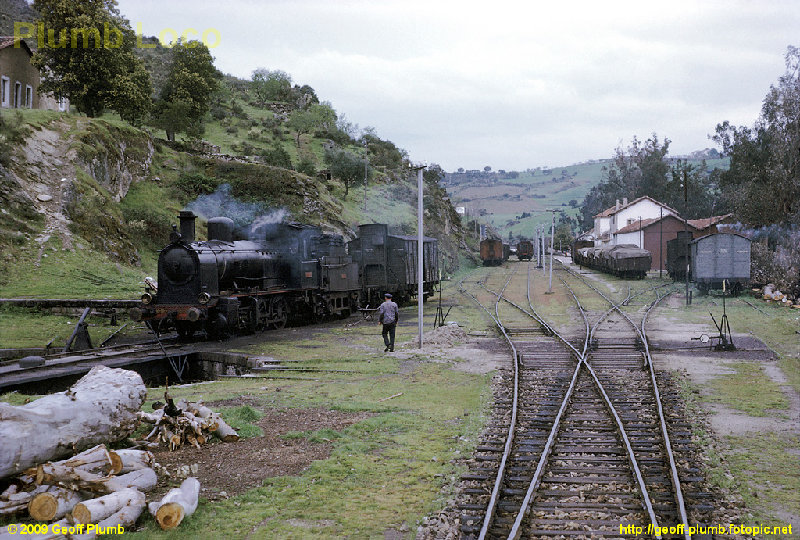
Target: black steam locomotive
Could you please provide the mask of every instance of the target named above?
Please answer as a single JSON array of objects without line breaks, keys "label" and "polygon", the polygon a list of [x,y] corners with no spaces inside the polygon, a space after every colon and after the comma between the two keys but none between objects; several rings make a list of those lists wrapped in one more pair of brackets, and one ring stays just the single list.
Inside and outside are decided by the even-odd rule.
[{"label": "black steam locomotive", "polygon": [[[208,220],[208,241],[195,241],[195,214],[183,210],[180,215],[180,231],[173,231],[169,244],[160,253],[158,264],[158,283],[143,294],[141,306],[130,311],[132,319],[146,322],[157,334],[175,329],[184,339],[202,330],[212,339],[282,327],[288,322],[300,323],[317,321],[330,317],[346,317],[378,293],[391,292],[401,299],[410,298],[415,292],[416,272],[397,278],[397,268],[416,268],[416,244],[407,243],[394,248],[386,225],[372,225],[367,227],[382,227],[386,257],[369,265],[360,264],[347,254],[344,239],[339,235],[324,234],[318,227],[282,224],[252,225],[247,240],[233,238],[240,235],[231,219],[222,216]],[[431,295],[438,280],[438,245],[435,239],[428,238],[425,246],[425,296]],[[381,263],[387,270],[377,275],[374,268]],[[379,233],[370,244],[379,244]]]}]

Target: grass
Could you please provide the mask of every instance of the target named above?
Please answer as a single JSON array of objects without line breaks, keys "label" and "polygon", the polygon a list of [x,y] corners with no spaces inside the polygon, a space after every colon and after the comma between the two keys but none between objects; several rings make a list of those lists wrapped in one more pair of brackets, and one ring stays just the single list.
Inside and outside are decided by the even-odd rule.
[{"label": "grass", "polygon": [[[759,433],[748,436],[725,437],[730,450],[725,454],[738,489],[748,507],[753,508],[757,522],[772,526],[789,524],[773,518],[776,512],[790,513],[796,516],[800,515],[800,468],[798,464],[797,449],[800,445],[800,439],[796,434]],[[777,535],[778,538],[790,537]]]},{"label": "grass", "polygon": [[735,369],[736,373],[721,375],[711,381],[710,385],[713,390],[711,400],[723,403],[729,407],[742,411],[752,416],[764,417],[774,413],[774,410],[785,410],[789,408],[789,401],[785,395],[780,389],[766,374],[762,366],[756,364],[744,362],[726,363],[724,367]]},{"label": "grass", "polygon": [[[163,533],[150,518],[142,519],[144,530],[125,533],[135,538],[193,538],[213,535],[259,538],[378,538],[391,528],[412,536],[422,518],[445,506],[446,495],[452,492],[462,470],[452,459],[471,454],[487,417],[490,376],[453,371],[448,363],[431,362],[427,356],[406,348],[403,355],[383,355],[378,325],[353,318],[346,324],[332,323],[309,329],[288,330],[284,339],[265,339],[247,352],[295,361],[287,366],[352,371],[356,373],[319,372],[271,374],[279,378],[226,379],[203,384],[171,386],[169,392],[176,399],[215,401],[242,398],[248,405],[215,407],[231,425],[240,429],[257,424],[262,411],[271,408],[322,408],[371,413],[369,417],[342,430],[295,431],[283,434],[283,438],[302,438],[333,445],[331,457],[313,463],[301,476],[269,478],[261,486],[213,505],[202,498],[197,512],[176,530]],[[401,308],[401,317],[407,324],[398,327],[397,343],[410,342],[416,334],[416,306]],[[474,320],[478,328],[485,328],[485,320],[476,307],[458,306],[463,320]],[[454,282],[448,282],[443,296],[446,303],[460,300]],[[162,399],[164,387],[148,389],[148,401]],[[425,326],[429,330],[435,310],[431,304],[426,305]]]},{"label": "grass", "polygon": [[120,264],[110,260],[107,256],[90,249],[80,237],[73,237],[73,242],[76,249],[70,251],[61,247],[61,241],[56,237],[51,237],[45,244],[41,260],[37,267],[36,255],[30,252],[23,255],[0,279],[0,297],[63,298],[137,298],[143,290],[143,280],[146,275],[155,275],[155,257],[144,257],[142,267],[134,267]]},{"label": "grass", "polygon": [[[79,314],[73,316],[52,314],[47,312],[9,306],[0,306],[0,348],[36,348],[45,347],[50,341],[56,350],[63,348],[72,333],[79,318]],[[93,345],[97,346],[115,331],[120,330],[120,326],[111,326],[109,319],[99,316],[89,316],[86,321]],[[116,335],[121,336],[142,332],[143,326],[130,324]]]}]

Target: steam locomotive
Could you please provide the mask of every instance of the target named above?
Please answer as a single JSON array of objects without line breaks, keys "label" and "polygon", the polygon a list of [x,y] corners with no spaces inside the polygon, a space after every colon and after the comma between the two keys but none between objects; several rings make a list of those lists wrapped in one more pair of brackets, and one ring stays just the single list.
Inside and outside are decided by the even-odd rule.
[{"label": "steam locomotive", "polygon": [[[400,299],[410,299],[416,292],[416,272],[399,273],[400,268],[416,268],[416,243],[402,242],[398,247],[389,233],[386,225],[361,226],[360,233],[368,230],[370,239],[355,260],[348,254],[343,236],[323,233],[319,227],[289,224],[253,224],[246,240],[233,238],[240,235],[230,218],[218,217],[208,220],[208,241],[195,241],[195,214],[184,210],[179,214],[180,228],[171,233],[170,242],[159,254],[157,285],[150,283],[139,307],[131,310],[131,319],[144,322],[158,334],[175,329],[184,340],[202,330],[212,339],[282,327],[288,322],[313,322],[332,317],[347,317],[362,304],[388,291]],[[429,297],[438,281],[438,241],[428,237],[424,246],[424,296]],[[386,247],[378,254],[374,248],[379,245]]]}]

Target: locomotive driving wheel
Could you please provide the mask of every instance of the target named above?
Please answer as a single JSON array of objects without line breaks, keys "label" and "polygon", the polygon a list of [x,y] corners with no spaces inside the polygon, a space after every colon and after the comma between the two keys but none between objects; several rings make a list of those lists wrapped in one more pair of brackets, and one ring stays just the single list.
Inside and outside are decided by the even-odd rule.
[{"label": "locomotive driving wheel", "polygon": [[281,297],[270,299],[269,311],[270,315],[268,328],[273,329],[280,329],[284,327],[288,319],[288,310],[285,299]]}]

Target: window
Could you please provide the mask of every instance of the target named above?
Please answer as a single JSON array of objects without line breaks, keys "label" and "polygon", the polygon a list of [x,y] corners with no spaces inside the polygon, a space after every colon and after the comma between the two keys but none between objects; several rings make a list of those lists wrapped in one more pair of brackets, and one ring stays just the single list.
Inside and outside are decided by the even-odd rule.
[{"label": "window", "polygon": [[31,86],[30,85],[26,85],[25,94],[25,107],[30,109],[33,108],[33,90]]},{"label": "window", "polygon": [[14,91],[14,100],[13,107],[18,109],[21,105],[21,83],[18,81],[15,82]]},{"label": "window", "polygon": [[9,107],[9,95],[10,81],[8,77],[0,77],[0,96],[1,100],[0,102],[0,106],[5,107]]}]

